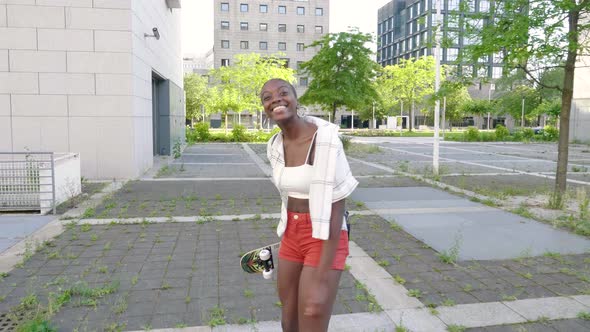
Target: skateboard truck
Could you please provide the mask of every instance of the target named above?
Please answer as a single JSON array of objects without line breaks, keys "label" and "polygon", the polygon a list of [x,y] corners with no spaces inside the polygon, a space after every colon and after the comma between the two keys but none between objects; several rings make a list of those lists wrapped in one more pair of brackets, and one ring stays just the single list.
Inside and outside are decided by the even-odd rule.
[{"label": "skateboard truck", "polygon": [[273,274],[274,266],[272,258],[272,253],[270,248],[266,248],[266,249],[261,250],[259,256],[263,263],[264,267],[263,274],[263,278],[266,279],[271,279]]}]

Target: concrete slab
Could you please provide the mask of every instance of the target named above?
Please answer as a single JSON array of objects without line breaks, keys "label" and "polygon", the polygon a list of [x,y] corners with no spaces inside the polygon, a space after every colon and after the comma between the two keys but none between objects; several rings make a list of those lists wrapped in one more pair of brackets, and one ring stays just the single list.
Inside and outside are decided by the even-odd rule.
[{"label": "concrete slab", "polygon": [[364,202],[366,206],[387,220],[394,221],[415,237],[440,252],[456,247],[458,251],[458,260],[512,259],[522,256],[525,252],[530,255],[541,255],[549,251],[565,254],[580,254],[590,250],[590,240],[514,214],[482,205],[437,189],[424,187],[397,187],[393,188],[358,188],[352,195],[352,199]]},{"label": "concrete slab", "polygon": [[438,307],[437,310],[439,313],[438,317],[447,324],[461,325],[467,327],[474,327],[489,326],[505,324],[512,324],[526,322],[526,319],[509,308],[502,303],[498,302],[489,302],[491,303],[469,304],[459,305],[451,307]]},{"label": "concrete slab", "polygon": [[201,154],[197,155],[193,154],[191,155],[184,155],[179,159],[174,162],[177,163],[216,163],[223,164],[230,163],[249,162],[248,156],[244,154]]},{"label": "concrete slab", "polygon": [[15,244],[19,242],[19,240],[17,239],[12,239],[0,238],[0,252],[2,252],[11,247]]},{"label": "concrete slab", "polygon": [[581,303],[590,308],[590,295],[581,295],[577,296],[572,296],[573,299]]},{"label": "concrete slab", "polygon": [[47,224],[52,220],[56,218],[56,216],[50,215],[2,215],[0,218],[0,230],[1,238],[22,238]]},{"label": "concrete slab", "polygon": [[432,315],[428,308],[421,308],[419,309],[414,309],[392,310],[386,311],[386,313],[396,326],[404,327],[410,331],[415,332],[438,332],[447,331],[445,324],[437,317]]},{"label": "concrete slab", "polygon": [[505,302],[504,304],[528,320],[536,320],[541,317],[545,317],[551,319],[575,318],[579,312],[588,310],[588,307],[573,299],[564,297],[554,297],[552,298],[544,298],[521,300],[510,302]]}]

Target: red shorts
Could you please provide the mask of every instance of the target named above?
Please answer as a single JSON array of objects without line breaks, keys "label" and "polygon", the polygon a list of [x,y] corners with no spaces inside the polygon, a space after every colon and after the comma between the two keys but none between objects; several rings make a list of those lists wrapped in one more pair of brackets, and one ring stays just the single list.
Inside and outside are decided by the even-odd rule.
[{"label": "red shorts", "polygon": [[[297,213],[288,211],[288,218],[287,227],[282,239],[278,258],[301,263],[306,266],[316,267],[319,265],[323,244],[323,240],[313,238],[311,220],[309,213]],[[340,235],[339,242],[331,269],[340,270],[344,270],[346,259],[349,253],[348,236],[347,231],[342,230]]]}]

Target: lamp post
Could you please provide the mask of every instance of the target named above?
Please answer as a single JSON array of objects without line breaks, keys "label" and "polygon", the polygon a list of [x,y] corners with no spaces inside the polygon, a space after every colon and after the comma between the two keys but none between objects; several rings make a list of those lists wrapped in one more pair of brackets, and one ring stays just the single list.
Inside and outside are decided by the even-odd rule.
[{"label": "lamp post", "polygon": [[522,108],[521,123],[521,127],[525,128],[524,127],[525,107],[525,99],[523,95],[522,100]]},{"label": "lamp post", "polygon": [[[437,25],[435,37],[435,49],[434,53],[435,61],[435,94],[439,92],[440,84],[440,34],[441,25],[440,14],[441,4],[440,0],[436,0],[435,5],[435,20]],[[439,175],[439,132],[440,110],[440,100],[437,99],[435,102],[434,117],[434,131],[433,154],[433,172],[435,176]]]},{"label": "lamp post", "polygon": [[375,113],[375,103],[373,100],[372,116],[373,120],[372,118],[373,124],[373,129],[376,129]]}]

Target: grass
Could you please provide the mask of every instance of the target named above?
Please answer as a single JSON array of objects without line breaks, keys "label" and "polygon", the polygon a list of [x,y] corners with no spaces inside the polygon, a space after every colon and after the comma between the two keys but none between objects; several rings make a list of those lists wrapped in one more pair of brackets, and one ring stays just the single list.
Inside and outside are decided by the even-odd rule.
[{"label": "grass", "polygon": [[423,295],[421,290],[417,289],[409,289],[407,295],[411,297],[417,298],[421,298],[422,296]]},{"label": "grass", "polygon": [[577,314],[577,318],[584,320],[590,321],[590,312],[586,311],[587,312],[580,312]]},{"label": "grass", "polygon": [[439,253],[437,253],[437,255],[440,261],[447,264],[452,264],[453,266],[456,262],[458,258],[462,238],[461,234],[457,234],[454,239],[454,243],[450,248]]},{"label": "grass", "polygon": [[466,330],[466,327],[461,325],[458,325],[452,324],[447,326],[447,331],[450,332],[462,332]]},{"label": "grass", "polygon": [[207,325],[211,327],[213,327],[227,324],[225,318],[225,310],[217,306],[213,308],[208,310],[208,320]]}]

